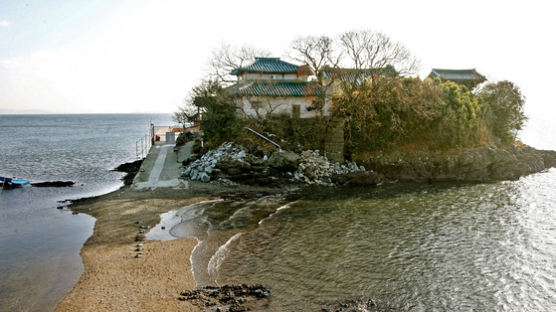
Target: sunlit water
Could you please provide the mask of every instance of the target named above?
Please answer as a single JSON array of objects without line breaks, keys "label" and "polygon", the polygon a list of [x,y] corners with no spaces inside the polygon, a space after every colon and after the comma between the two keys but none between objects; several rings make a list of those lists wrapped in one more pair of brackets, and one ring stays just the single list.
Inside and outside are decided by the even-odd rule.
[{"label": "sunlit water", "polygon": [[196,236],[200,242],[193,254],[192,261],[196,279],[199,284],[261,283],[270,286],[272,291],[271,311],[316,311],[332,302],[363,298],[371,298],[393,308],[406,311],[554,311],[556,307],[555,267],[556,262],[556,169],[529,176],[516,181],[487,184],[397,184],[368,188],[315,189],[294,198],[271,197],[244,203],[211,203],[186,207],[177,213],[184,220],[169,231],[175,236]]},{"label": "sunlit water", "polygon": [[110,171],[120,164],[136,159],[135,141],[146,134],[151,121],[158,125],[170,125],[170,115],[127,115],[0,115],[0,176],[15,176],[35,182],[59,180],[74,180],[77,185],[67,188],[39,188],[27,186],[21,189],[5,190],[0,193],[0,311],[52,311],[56,304],[74,285],[83,270],[79,251],[85,241],[92,233],[94,219],[84,214],[72,215],[70,211],[56,209],[60,201],[102,194],[120,187],[122,173]]}]

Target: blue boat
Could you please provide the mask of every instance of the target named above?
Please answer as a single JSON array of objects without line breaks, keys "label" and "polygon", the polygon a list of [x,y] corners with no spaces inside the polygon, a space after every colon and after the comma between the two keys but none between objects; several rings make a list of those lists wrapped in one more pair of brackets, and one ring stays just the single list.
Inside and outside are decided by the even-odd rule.
[{"label": "blue boat", "polygon": [[4,177],[0,176],[0,181],[1,189],[7,189],[21,187],[24,185],[31,183],[27,180],[16,179]]}]

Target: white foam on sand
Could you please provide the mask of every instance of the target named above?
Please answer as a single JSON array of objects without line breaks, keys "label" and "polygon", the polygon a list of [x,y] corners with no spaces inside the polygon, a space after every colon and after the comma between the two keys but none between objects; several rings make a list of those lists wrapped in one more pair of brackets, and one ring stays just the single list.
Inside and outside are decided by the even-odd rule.
[{"label": "white foam on sand", "polygon": [[163,241],[176,239],[179,237],[172,236],[170,233],[170,229],[181,222],[181,218],[178,213],[178,210],[174,210],[167,212],[160,215],[161,222],[151,229],[146,235],[146,240],[159,240]]},{"label": "white foam on sand", "polygon": [[146,239],[151,240],[171,240],[184,237],[185,236],[175,236],[171,234],[171,230],[177,225],[183,222],[194,218],[201,214],[205,210],[197,211],[193,211],[193,216],[187,211],[191,210],[197,206],[209,203],[213,203],[222,201],[222,199],[212,200],[203,201],[183,207],[178,210],[173,210],[160,214],[161,222],[153,227],[150,231],[146,233]]}]

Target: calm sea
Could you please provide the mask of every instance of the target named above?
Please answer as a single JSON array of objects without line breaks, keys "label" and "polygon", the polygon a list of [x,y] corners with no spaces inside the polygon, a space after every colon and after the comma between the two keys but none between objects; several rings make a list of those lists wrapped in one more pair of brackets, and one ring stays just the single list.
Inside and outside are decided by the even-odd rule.
[{"label": "calm sea", "polygon": [[[199,285],[256,283],[271,287],[272,297],[268,311],[320,311],[324,306],[332,311],[346,303],[361,307],[352,311],[367,311],[364,304],[371,298],[386,310],[401,311],[513,311],[548,312],[556,310],[556,168],[514,181],[472,184],[437,183],[433,184],[397,183],[368,188],[315,188],[292,197],[273,196],[248,202],[225,202],[198,204],[182,208],[177,215],[181,222],[171,228],[170,233],[177,237],[195,236],[200,242],[192,256],[194,275]],[[523,137],[539,148],[556,149],[551,123],[537,123],[535,127],[530,127]]]},{"label": "calm sea", "polygon": [[67,188],[45,188],[27,187],[11,190],[5,190],[0,193],[0,311],[52,311],[56,304],[73,286],[83,270],[79,252],[83,243],[92,233],[94,219],[84,214],[73,215],[67,210],[57,210],[60,201],[102,194],[120,188],[122,173],[110,171],[120,164],[137,159],[135,141],[147,134],[150,122],[163,126],[172,125],[170,114],[129,114],[111,115],[0,115],[0,176],[24,178],[33,182],[63,180],[76,181],[75,186]]},{"label": "calm sea", "polygon": [[[185,207],[178,213],[182,221],[170,229],[174,236],[195,236],[201,241],[192,258],[195,276],[199,284],[260,283],[271,286],[272,296],[269,311],[319,311],[322,307],[350,301],[363,302],[370,298],[383,305],[405,311],[556,311],[556,168],[515,181],[479,184],[390,184],[372,188],[317,188],[293,198],[276,196],[240,203],[217,202]],[[25,188],[0,193],[0,311],[50,311],[77,280],[83,270],[78,251],[92,231],[94,220],[86,215],[57,210],[57,201],[110,191],[120,186],[120,173],[109,171],[119,164],[135,159],[135,140],[146,133],[150,121],[163,125],[170,124],[170,115],[67,115],[63,116],[0,116],[0,138],[3,143],[0,155],[0,175],[17,176],[35,181],[72,180],[78,184],[71,188]],[[522,136],[535,147],[556,149],[551,123],[538,123]],[[551,136],[548,140],[539,135]]]}]

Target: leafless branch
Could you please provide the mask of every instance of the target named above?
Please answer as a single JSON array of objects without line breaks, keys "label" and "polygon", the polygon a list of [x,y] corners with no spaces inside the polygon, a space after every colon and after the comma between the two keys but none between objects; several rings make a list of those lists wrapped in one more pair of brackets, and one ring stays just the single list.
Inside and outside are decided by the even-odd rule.
[{"label": "leafless branch", "polygon": [[270,52],[250,46],[244,46],[238,48],[223,42],[220,46],[212,51],[208,66],[209,68],[209,78],[214,80],[215,79],[224,85],[234,83],[236,80],[234,76],[230,74],[231,71],[239,67],[245,66],[251,62],[254,61],[255,57],[265,57],[270,56]]}]

